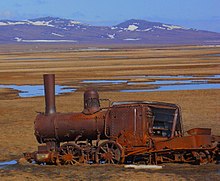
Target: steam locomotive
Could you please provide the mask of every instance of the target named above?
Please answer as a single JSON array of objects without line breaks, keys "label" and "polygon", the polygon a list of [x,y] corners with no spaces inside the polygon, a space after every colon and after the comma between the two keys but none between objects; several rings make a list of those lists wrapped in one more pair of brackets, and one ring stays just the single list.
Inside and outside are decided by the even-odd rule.
[{"label": "steam locomotive", "polygon": [[[40,143],[38,151],[31,153],[24,153],[24,157],[30,162],[34,161],[38,163],[54,164],[59,165],[71,165],[81,163],[108,163],[112,164],[127,163],[133,163],[156,164],[170,162],[182,162],[196,164],[203,164],[215,162],[219,159],[220,149],[220,136],[211,135],[211,129],[207,128],[196,128],[186,131],[187,135],[184,135],[181,116],[181,110],[179,106],[174,104],[159,102],[136,101],[128,102],[112,102],[106,99],[104,100],[100,99],[97,91],[93,89],[87,89],[84,93],[84,108],[82,112],[74,113],[60,113],[56,112],[55,101],[55,74],[44,74],[45,100],[45,112],[38,114],[34,123],[36,140]],[[100,101],[109,101],[108,106],[102,107]]]}]

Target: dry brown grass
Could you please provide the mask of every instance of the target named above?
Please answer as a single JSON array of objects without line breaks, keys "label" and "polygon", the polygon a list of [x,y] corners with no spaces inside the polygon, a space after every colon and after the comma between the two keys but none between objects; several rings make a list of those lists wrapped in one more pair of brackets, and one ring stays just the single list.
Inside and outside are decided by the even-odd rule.
[{"label": "dry brown grass", "polygon": [[56,73],[58,83],[64,83],[71,80],[73,81],[88,79],[106,78],[123,75],[153,75],[157,74],[168,75],[177,75],[181,74],[186,75],[203,75],[218,74],[220,61],[219,57],[203,56],[205,55],[219,53],[220,48],[194,47],[179,47],[173,48],[155,48],[123,49],[115,49],[111,51],[81,52],[75,52],[71,51],[63,52],[48,52],[42,53],[40,52],[0,54],[0,83],[3,84],[38,84],[42,82],[41,77],[43,73]]}]

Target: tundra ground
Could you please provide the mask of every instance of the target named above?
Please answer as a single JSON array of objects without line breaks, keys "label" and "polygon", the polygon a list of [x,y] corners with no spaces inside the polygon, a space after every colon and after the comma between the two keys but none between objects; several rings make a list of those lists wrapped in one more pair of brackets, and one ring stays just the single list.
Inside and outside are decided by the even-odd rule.
[{"label": "tundra ground", "polygon": [[[42,84],[42,75],[45,73],[52,73],[56,74],[56,83],[62,85],[67,85],[76,88],[76,92],[56,96],[56,106],[58,112],[75,112],[82,111],[83,107],[83,92],[90,84],[82,84],[83,80],[93,79],[111,80],[130,76],[133,82],[144,82],[140,76],[147,75],[174,75],[207,76],[220,74],[220,47],[188,46],[158,47],[141,47],[137,48],[129,47],[120,48],[111,46],[109,51],[73,51],[75,47],[67,46],[62,47],[60,52],[57,44],[55,48],[50,45],[48,49],[43,46],[38,46],[38,50],[27,49],[33,45],[20,47],[11,45],[9,52],[9,45],[5,47],[0,46],[0,84],[3,85],[29,85]],[[27,165],[19,165],[9,166],[0,170],[1,179],[6,180],[61,180],[65,179],[74,180],[182,180],[214,180],[219,178],[220,174],[220,165],[193,166],[186,164],[167,164],[161,171],[134,170],[122,168],[124,166],[101,165],[64,167]],[[168,102],[179,104],[182,109],[183,125],[185,131],[191,128],[200,127],[206,127],[211,128],[213,134],[220,135],[220,89],[215,89],[175,91],[132,93],[127,93],[119,92],[120,89],[144,89],[146,85],[138,84],[131,87],[126,84],[107,84],[103,85],[97,84],[95,86],[99,92],[101,98],[108,98],[114,101],[139,100]],[[33,126],[36,112],[44,112],[44,97],[40,97],[22,98],[18,96],[18,91],[4,88],[0,90],[0,161],[19,159],[23,152],[30,152],[36,150],[38,144],[34,136]],[[220,79],[216,78],[211,81],[219,84]]]}]

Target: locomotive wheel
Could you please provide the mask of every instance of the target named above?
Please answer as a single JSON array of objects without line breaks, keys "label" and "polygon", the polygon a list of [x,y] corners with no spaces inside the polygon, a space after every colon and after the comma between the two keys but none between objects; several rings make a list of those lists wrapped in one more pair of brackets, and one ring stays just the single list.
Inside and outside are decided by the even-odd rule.
[{"label": "locomotive wheel", "polygon": [[82,163],[84,161],[82,151],[80,147],[74,144],[66,143],[68,144],[63,144],[60,148],[59,157],[59,161],[61,165],[72,165]]},{"label": "locomotive wheel", "polygon": [[119,144],[114,141],[106,141],[102,143],[101,143],[97,149],[96,154],[96,162],[98,163],[102,163],[117,164],[121,162],[122,162],[123,158],[124,158],[124,154],[123,149],[120,144]]},{"label": "locomotive wheel", "polygon": [[183,156],[184,160],[184,162],[189,163],[195,164],[196,162],[196,152],[186,151],[188,152],[185,152]]},{"label": "locomotive wheel", "polygon": [[188,159],[184,160],[186,161],[196,165],[203,165],[208,163],[211,162],[211,156],[208,151],[204,151],[206,150],[202,151],[193,151],[190,153],[189,151],[188,156],[189,156]]},{"label": "locomotive wheel", "polygon": [[210,162],[210,155],[208,151],[201,151],[199,152],[198,153],[199,160],[198,161],[199,163],[198,164],[202,165],[206,164]]}]

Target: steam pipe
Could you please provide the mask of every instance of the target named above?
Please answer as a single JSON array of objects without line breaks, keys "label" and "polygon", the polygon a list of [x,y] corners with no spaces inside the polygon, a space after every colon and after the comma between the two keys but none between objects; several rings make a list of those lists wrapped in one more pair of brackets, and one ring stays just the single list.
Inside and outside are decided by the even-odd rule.
[{"label": "steam pipe", "polygon": [[44,84],[45,98],[45,114],[48,115],[55,113],[56,113],[55,100],[55,75],[53,74],[44,74],[43,76],[44,80]]}]

